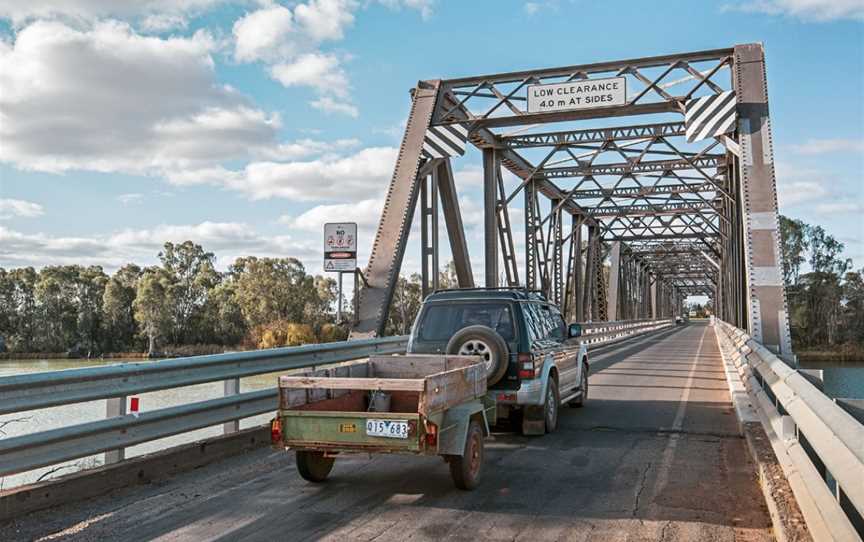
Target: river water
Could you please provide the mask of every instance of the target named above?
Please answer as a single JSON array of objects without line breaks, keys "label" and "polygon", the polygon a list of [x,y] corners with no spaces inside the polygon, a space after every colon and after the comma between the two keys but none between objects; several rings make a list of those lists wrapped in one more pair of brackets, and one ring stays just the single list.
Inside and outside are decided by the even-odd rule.
[{"label": "river water", "polygon": [[[62,427],[74,423],[82,423],[104,419],[106,411],[106,401],[96,401],[55,407],[22,413],[0,415],[0,426],[5,421],[21,419],[0,427],[0,439]],[[823,369],[824,389],[826,394],[833,397],[864,399],[864,362],[842,363],[819,362],[808,365],[804,368]],[[140,394],[140,411],[146,411],[215,398],[223,396],[223,382],[210,383]],[[120,363],[124,360],[0,360],[0,377],[13,375]],[[35,481],[42,477],[54,477],[84,468],[89,468],[103,463],[103,453],[53,467],[40,469],[0,479],[0,489]],[[153,452],[160,449],[222,434],[221,425],[140,444],[126,449],[126,458]],[[241,392],[258,390],[275,386],[278,373],[241,378]],[[241,429],[266,423],[272,415],[267,414],[240,421]]]}]

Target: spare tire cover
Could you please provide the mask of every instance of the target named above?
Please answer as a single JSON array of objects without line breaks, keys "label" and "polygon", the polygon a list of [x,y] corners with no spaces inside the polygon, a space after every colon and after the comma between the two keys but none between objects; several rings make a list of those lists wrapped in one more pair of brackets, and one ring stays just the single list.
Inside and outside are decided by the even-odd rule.
[{"label": "spare tire cover", "polygon": [[503,338],[491,328],[481,325],[473,325],[464,328],[455,333],[448,342],[446,349],[446,354],[473,355],[478,355],[483,358],[486,366],[487,385],[491,386],[501,380],[505,374],[509,363],[509,349]]}]

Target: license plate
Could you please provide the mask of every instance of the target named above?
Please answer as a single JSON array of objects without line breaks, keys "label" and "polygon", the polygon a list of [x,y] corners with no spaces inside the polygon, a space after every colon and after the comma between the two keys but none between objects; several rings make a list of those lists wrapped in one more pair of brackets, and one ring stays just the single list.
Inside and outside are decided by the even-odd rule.
[{"label": "license plate", "polygon": [[408,438],[408,425],[407,421],[376,419],[368,419],[366,422],[366,434],[369,436],[406,439]]}]

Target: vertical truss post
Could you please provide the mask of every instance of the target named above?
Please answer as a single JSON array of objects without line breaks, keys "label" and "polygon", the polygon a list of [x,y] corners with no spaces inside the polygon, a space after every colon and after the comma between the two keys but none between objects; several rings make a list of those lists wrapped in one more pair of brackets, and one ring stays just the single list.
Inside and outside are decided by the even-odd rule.
[{"label": "vertical truss post", "polygon": [[422,297],[424,298],[433,290],[437,289],[439,280],[438,251],[438,196],[437,183],[438,173],[437,168],[432,170],[432,174],[425,177],[421,182],[421,285]]},{"label": "vertical truss post", "polygon": [[597,283],[596,280],[597,273],[596,268],[596,243],[595,238],[597,234],[597,230],[596,226],[589,226],[586,253],[585,273],[583,295],[583,320],[588,321],[596,319],[596,303],[595,305]]},{"label": "vertical truss post", "polygon": [[653,282],[650,282],[649,293],[650,300],[649,301],[649,311],[650,309],[649,317],[653,319],[657,319],[659,317],[657,300],[658,290],[659,277],[655,276]]},{"label": "vertical truss post", "polygon": [[498,239],[497,213],[498,185],[497,180],[498,162],[494,148],[483,148],[483,166],[484,180],[483,184],[484,200],[484,247],[485,269],[485,287],[494,287],[498,285],[498,249],[497,245]]},{"label": "vertical truss post", "polygon": [[539,228],[536,207],[537,192],[535,183],[533,179],[528,181],[524,188],[525,249],[526,253],[525,262],[526,287],[530,290],[536,289],[537,285],[537,248],[536,240]]},{"label": "vertical truss post", "polygon": [[498,188],[497,217],[497,221],[502,257],[505,269],[505,275],[508,286],[518,286],[519,282],[518,267],[515,255],[515,249],[513,239],[508,207],[506,200],[507,196],[504,185],[499,161],[498,167],[496,172]]},{"label": "vertical truss post", "polygon": [[792,354],[785,290],[782,280],[776,191],[764,55],[761,43],[735,46],[733,80],[738,100],[739,146],[741,150],[740,170],[743,192],[746,266],[749,289],[750,334],[767,348],[791,362]]},{"label": "vertical truss post", "polygon": [[454,177],[449,159],[443,159],[438,166],[436,182],[444,217],[459,287],[474,287],[474,280],[458,200]]},{"label": "vertical truss post", "polygon": [[568,276],[572,277],[572,291],[568,297],[572,300],[573,310],[573,319],[576,321],[583,321],[585,317],[584,312],[584,301],[583,297],[584,285],[583,271],[582,248],[582,230],[583,218],[578,215],[572,215],[572,231],[570,239],[571,245],[571,261],[572,269]]},{"label": "vertical truss post", "polygon": [[607,317],[608,321],[615,321],[619,319],[619,309],[618,305],[619,295],[619,283],[621,272],[621,244],[618,240],[612,243],[610,253],[610,264],[609,281],[607,293]]},{"label": "vertical truss post", "polygon": [[553,199],[551,205],[553,214],[550,225],[550,241],[553,251],[552,258],[551,297],[554,301],[556,305],[561,306],[564,289],[563,276],[563,244],[562,211],[558,206],[561,200]]}]

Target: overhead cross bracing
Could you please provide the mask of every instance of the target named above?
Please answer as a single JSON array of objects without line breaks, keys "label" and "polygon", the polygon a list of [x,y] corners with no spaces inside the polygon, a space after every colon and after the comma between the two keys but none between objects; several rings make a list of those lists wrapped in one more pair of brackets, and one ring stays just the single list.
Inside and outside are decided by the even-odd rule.
[{"label": "overhead cross bracing", "polygon": [[[714,50],[420,82],[413,93],[414,103],[390,190],[400,203],[388,196],[369,266],[354,337],[381,333],[419,192],[432,193],[431,185],[453,186],[451,158],[422,154],[426,133],[462,134],[483,156],[483,281],[486,286],[519,285],[540,290],[563,307],[570,320],[670,315],[681,312],[681,300],[697,291],[711,298],[721,318],[748,330],[780,354],[790,353],[784,291],[777,281],[776,204],[762,45],[752,44]],[[424,219],[424,277],[434,277],[437,250]],[[441,208],[450,225],[462,223],[457,198],[453,198]],[[458,269],[472,269],[465,245],[452,254]],[[461,273],[460,285],[473,284],[473,278]],[[434,286],[424,279],[424,292]],[[423,217],[433,208],[426,202]],[[451,239],[460,234],[447,228]]]}]

